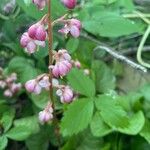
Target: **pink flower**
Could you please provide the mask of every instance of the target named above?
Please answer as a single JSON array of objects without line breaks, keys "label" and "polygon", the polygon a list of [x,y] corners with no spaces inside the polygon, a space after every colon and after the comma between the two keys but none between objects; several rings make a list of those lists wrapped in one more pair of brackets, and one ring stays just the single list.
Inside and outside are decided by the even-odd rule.
[{"label": "pink flower", "polygon": [[69,33],[74,37],[76,38],[80,36],[80,34],[81,26],[82,26],[79,20],[75,19],[72,19],[68,20],[64,27],[57,32],[59,32],[65,35],[69,34]]},{"label": "pink flower", "polygon": [[53,70],[52,71],[52,72],[55,77],[62,77],[66,75],[71,69],[72,68],[72,64],[68,61],[64,60],[65,61],[55,62],[57,63],[53,66],[48,67]]},{"label": "pink flower", "polygon": [[81,67],[81,63],[77,60],[73,62],[75,67],[77,67],[79,70]]},{"label": "pink flower", "polygon": [[22,36],[20,42],[21,46],[26,49],[24,50],[30,54],[34,53],[37,49],[37,46],[40,46],[45,47],[45,41],[41,41],[35,40],[29,37],[28,33],[26,31]]},{"label": "pink flower", "polygon": [[60,50],[59,50],[57,54],[59,58],[59,61],[61,61],[65,60],[70,61],[71,60],[71,56],[69,54],[67,50],[63,49],[62,49]]},{"label": "pink flower", "polygon": [[32,0],[32,1],[38,8],[39,9],[41,10],[44,9],[44,8],[46,5],[48,1],[46,0]]},{"label": "pink flower", "polygon": [[57,90],[56,93],[59,97],[60,95],[60,99],[62,103],[68,103],[72,102],[73,98],[73,92],[69,86],[63,86],[63,87]]},{"label": "pink flower", "polygon": [[31,93],[40,94],[42,89],[36,80],[32,79],[34,80],[30,80],[26,82],[25,87],[27,91]]},{"label": "pink flower", "polygon": [[70,9],[74,9],[76,5],[77,1],[76,3],[76,0],[61,0],[64,5],[68,8]]},{"label": "pink flower", "polygon": [[33,25],[28,29],[28,33],[29,37],[35,40],[41,41],[45,41],[46,39],[46,37],[47,33],[44,27],[45,26],[39,23],[37,23]]},{"label": "pink flower", "polygon": [[44,110],[40,112],[39,113],[39,119],[42,124],[43,124],[53,119],[53,115],[52,112],[53,114],[53,109],[51,104],[48,104]]},{"label": "pink flower", "polygon": [[4,91],[4,96],[8,97],[12,97],[13,95],[13,93],[8,89]]},{"label": "pink flower", "polygon": [[12,87],[10,89],[13,93],[17,93],[21,88],[21,83],[16,83],[18,84],[14,83],[10,86]]}]

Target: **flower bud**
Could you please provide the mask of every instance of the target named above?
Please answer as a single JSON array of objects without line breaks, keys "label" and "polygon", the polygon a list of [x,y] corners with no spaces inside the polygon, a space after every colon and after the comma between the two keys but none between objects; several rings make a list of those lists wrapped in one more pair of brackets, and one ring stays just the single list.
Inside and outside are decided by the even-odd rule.
[{"label": "flower bud", "polygon": [[79,37],[81,28],[82,26],[79,20],[75,19],[71,19],[69,20],[68,20],[64,27],[57,32],[59,32],[65,35],[69,34],[69,33],[74,37],[76,38]]},{"label": "flower bud", "polygon": [[46,7],[47,1],[48,0],[32,0],[32,1],[38,8],[39,9],[41,10],[44,9],[45,5]]},{"label": "flower bud", "polygon": [[40,112],[39,113],[39,121],[43,124],[48,122],[49,121],[53,119],[53,116],[52,112],[53,114],[53,109],[51,104],[48,104],[44,110]]},{"label": "flower bud", "polygon": [[32,79],[34,80],[30,80],[26,82],[25,87],[28,92],[32,93],[32,92],[36,94],[40,94],[41,92],[41,88],[36,81],[37,80]]},{"label": "flower bud", "polygon": [[59,76],[63,77],[64,76],[71,70],[72,66],[72,64],[68,61],[64,60],[66,61],[55,62],[57,63],[53,66],[48,67],[51,69],[52,67],[52,72],[55,77],[59,77]]},{"label": "flower bud", "polygon": [[76,5],[77,1],[76,3],[76,0],[61,0],[64,5],[69,9],[74,9]]},{"label": "flower bud", "polygon": [[4,96],[8,97],[12,97],[13,95],[13,93],[8,89],[4,91]]},{"label": "flower bud", "polygon": [[60,95],[60,99],[62,103],[68,103],[72,102],[73,98],[73,92],[69,86],[65,86],[61,88],[56,91],[56,93],[59,97]]},{"label": "flower bud", "polygon": [[28,29],[28,33],[29,37],[35,40],[41,41],[45,41],[46,40],[46,36],[47,34],[45,29],[44,26],[39,23],[33,25]]}]

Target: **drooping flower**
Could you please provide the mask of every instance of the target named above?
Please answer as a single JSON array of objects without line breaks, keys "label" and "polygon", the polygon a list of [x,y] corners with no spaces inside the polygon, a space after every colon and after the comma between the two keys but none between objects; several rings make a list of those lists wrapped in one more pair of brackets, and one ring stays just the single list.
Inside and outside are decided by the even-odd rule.
[{"label": "drooping flower", "polygon": [[76,38],[80,36],[80,34],[81,26],[82,26],[80,21],[76,19],[69,19],[71,20],[67,20],[66,23],[63,28],[58,31],[59,32],[65,35],[69,34],[69,33],[74,37]]},{"label": "drooping flower", "polygon": [[40,112],[39,113],[39,121],[43,124],[48,122],[53,119],[53,109],[51,104],[48,104],[44,110]]},{"label": "drooping flower", "polygon": [[28,29],[28,33],[29,37],[35,40],[40,41],[45,41],[46,39],[47,32],[46,31],[43,24],[37,23],[35,24],[34,24]]},{"label": "drooping flower", "polygon": [[75,0],[61,0],[64,5],[69,9],[74,9],[77,3],[77,1]]},{"label": "drooping flower", "polygon": [[57,90],[56,93],[60,98],[61,102],[64,103],[68,103],[72,102],[73,98],[73,93],[72,89],[68,86],[63,86]]},{"label": "drooping flower", "polygon": [[43,10],[46,5],[48,1],[49,0],[32,0],[32,2],[39,8],[37,9]]}]

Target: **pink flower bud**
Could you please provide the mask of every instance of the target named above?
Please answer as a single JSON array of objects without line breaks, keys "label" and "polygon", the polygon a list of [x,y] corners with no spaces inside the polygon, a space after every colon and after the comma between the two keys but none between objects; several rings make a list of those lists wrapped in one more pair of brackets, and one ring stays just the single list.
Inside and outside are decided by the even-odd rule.
[{"label": "pink flower bud", "polygon": [[40,94],[41,92],[41,88],[36,81],[37,80],[30,80],[26,82],[25,87],[28,92],[32,93],[32,92],[36,94]]},{"label": "pink flower bud", "polygon": [[43,124],[53,119],[53,115],[52,112],[53,114],[53,109],[51,104],[48,104],[44,110],[40,112],[39,113],[39,119],[42,124]]},{"label": "pink flower bud", "polygon": [[72,102],[73,98],[73,92],[69,86],[64,86],[66,87],[63,87],[57,90],[56,93],[59,97],[60,95],[60,99],[62,103],[68,103]]},{"label": "pink flower bud", "polygon": [[78,60],[74,62],[74,66],[78,68],[79,70],[81,68],[81,64]]},{"label": "pink flower bud", "polygon": [[63,77],[64,76],[71,70],[72,66],[72,64],[68,61],[65,60],[65,61],[56,62],[55,66],[52,66],[52,72],[55,77],[59,77],[59,76]]},{"label": "pink flower bud", "polygon": [[29,37],[30,37],[35,40],[41,41],[45,41],[46,40],[46,36],[47,34],[45,29],[44,26],[39,23],[33,25],[28,29],[28,33]]},{"label": "pink flower bud", "polygon": [[38,8],[39,9],[41,10],[44,9],[45,5],[46,7],[47,1],[48,0],[32,0],[32,1]]},{"label": "pink flower bud", "polygon": [[77,1],[76,3],[76,0],[61,0],[64,5],[69,9],[74,9],[76,5]]},{"label": "pink flower bud", "polygon": [[13,95],[13,93],[8,89],[4,91],[4,96],[8,97],[12,97]]},{"label": "pink flower bud", "polygon": [[67,50],[63,49],[61,50],[59,50],[58,53],[59,61],[61,61],[65,60],[70,61],[71,60],[71,56],[69,54]]},{"label": "pink flower bud", "polygon": [[69,20],[68,20],[64,27],[57,32],[59,32],[65,35],[67,35],[69,33],[74,37],[76,38],[79,37],[81,28],[82,26],[79,20],[75,19],[71,19]]},{"label": "pink flower bud", "polygon": [[29,37],[29,36],[27,32],[23,34],[21,38],[20,43],[23,48],[26,48],[26,51],[31,54],[35,52],[37,47],[33,40]]},{"label": "pink flower bud", "polygon": [[21,88],[21,83],[16,83],[18,84],[14,83],[10,86],[12,87],[10,89],[13,93],[17,93]]}]

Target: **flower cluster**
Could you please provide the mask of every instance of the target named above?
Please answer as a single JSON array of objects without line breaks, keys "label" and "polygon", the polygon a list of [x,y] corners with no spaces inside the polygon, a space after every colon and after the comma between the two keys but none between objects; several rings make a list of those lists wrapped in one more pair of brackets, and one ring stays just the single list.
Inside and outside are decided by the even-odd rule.
[{"label": "flower cluster", "polygon": [[6,76],[3,74],[3,71],[0,67],[0,88],[4,90],[4,96],[9,97],[9,98],[13,96],[20,91],[21,87],[22,87],[21,83],[16,83],[17,79],[17,74],[15,73],[10,74],[12,75]]},{"label": "flower cluster", "polygon": [[[67,50],[63,49],[59,49],[61,50],[55,51],[53,50],[51,54],[52,54],[52,62],[48,68],[51,73],[52,74],[43,73],[45,74],[40,75],[34,79],[30,80],[26,82],[25,87],[28,92],[36,94],[40,94],[42,90],[51,90],[51,88],[55,88],[56,90],[56,95],[60,98],[60,102],[63,103],[69,103],[73,101],[75,96],[74,92],[73,91],[70,86],[66,85],[59,84],[58,78],[62,78],[68,74],[72,68],[74,66],[78,68],[81,66],[79,61],[73,61]],[[48,15],[45,15],[40,21],[30,27],[29,28],[22,36],[20,42],[22,47],[30,54],[31,54],[37,51],[38,46],[45,46],[45,41],[46,43],[48,33],[46,29],[48,24]],[[53,27],[56,23],[60,23],[64,25],[64,27],[57,31],[59,32],[65,35],[65,36],[70,35],[76,38],[80,36],[81,25],[80,21],[74,18],[65,19],[69,15],[63,15],[65,16],[61,17],[53,22],[52,21],[52,25]],[[44,110],[39,113],[39,119],[41,123],[45,123],[52,119],[53,119],[53,109],[52,104],[48,103]],[[74,9],[78,1],[74,0],[61,0],[62,3],[69,9]],[[41,10],[48,4],[48,0],[32,0],[35,5]],[[52,86],[51,83],[51,79],[52,81]]]}]

